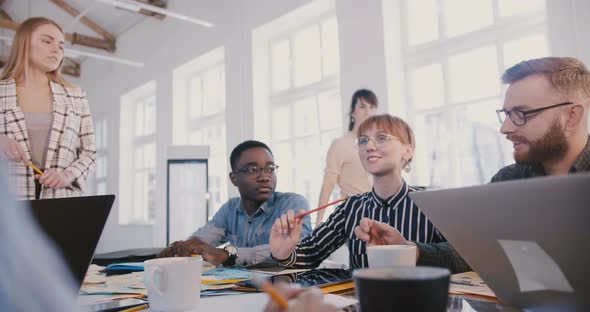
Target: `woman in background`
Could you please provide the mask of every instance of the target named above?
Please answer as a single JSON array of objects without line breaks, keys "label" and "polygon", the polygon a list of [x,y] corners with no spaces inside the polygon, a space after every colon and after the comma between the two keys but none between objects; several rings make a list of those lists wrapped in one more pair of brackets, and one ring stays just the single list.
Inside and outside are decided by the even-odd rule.
[{"label": "woman in background", "polygon": [[[9,58],[0,77],[0,155],[8,159],[9,175],[12,183],[15,187],[19,199],[34,199],[79,196],[89,172],[94,165],[95,157],[94,131],[88,103],[85,94],[81,89],[70,84],[61,75],[61,66],[64,55],[64,32],[58,24],[46,18],[34,17],[23,22],[16,32]],[[31,163],[45,173],[39,174],[34,172]]]},{"label": "woman in background", "polygon": [[[362,167],[358,154],[358,148],[354,143],[359,125],[366,119],[376,114],[378,105],[378,98],[372,91],[365,89],[360,89],[355,92],[352,97],[349,118],[348,132],[344,135],[334,140],[331,145],[327,153],[325,170],[323,182],[319,198],[319,206],[326,204],[329,200],[335,185],[338,184],[340,191],[340,196],[349,196],[370,191],[372,186],[372,180],[370,175]],[[322,222],[326,209],[317,212],[316,226]]]}]

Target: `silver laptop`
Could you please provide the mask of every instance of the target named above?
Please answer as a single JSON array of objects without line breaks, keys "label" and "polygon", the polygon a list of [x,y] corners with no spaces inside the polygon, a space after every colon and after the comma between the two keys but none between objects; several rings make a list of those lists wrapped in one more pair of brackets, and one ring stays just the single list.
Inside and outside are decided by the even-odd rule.
[{"label": "silver laptop", "polygon": [[464,188],[410,193],[410,196],[450,243],[505,304],[521,308],[527,308],[550,305],[563,307],[569,310],[581,310],[590,307],[590,174],[581,174],[559,177],[548,177],[504,182]]}]

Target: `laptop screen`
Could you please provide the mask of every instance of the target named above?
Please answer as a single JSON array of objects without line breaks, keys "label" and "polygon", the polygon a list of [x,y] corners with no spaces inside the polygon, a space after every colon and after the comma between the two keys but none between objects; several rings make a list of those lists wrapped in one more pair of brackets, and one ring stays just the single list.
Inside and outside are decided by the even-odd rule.
[{"label": "laptop screen", "polygon": [[28,201],[32,209],[33,215],[41,228],[56,245],[67,266],[72,272],[79,286],[81,286],[110,211],[115,198],[114,194],[113,195],[96,196],[52,199],[33,200]]}]

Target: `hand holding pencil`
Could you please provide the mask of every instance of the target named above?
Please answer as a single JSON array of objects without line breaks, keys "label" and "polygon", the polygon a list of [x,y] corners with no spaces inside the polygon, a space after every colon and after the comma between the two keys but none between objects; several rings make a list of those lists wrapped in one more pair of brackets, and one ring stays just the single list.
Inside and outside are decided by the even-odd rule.
[{"label": "hand holding pencil", "polygon": [[292,209],[285,214],[281,215],[281,217],[276,219],[272,227],[270,235],[270,240],[269,244],[272,256],[278,259],[287,259],[296,247],[299,242],[302,230],[303,222],[303,217],[310,214],[343,201],[347,198],[345,197],[338,200],[319,207],[315,209],[308,211],[301,209],[296,216]]},{"label": "hand holding pencil", "polygon": [[[323,301],[323,294],[321,290],[316,287],[305,289],[296,284],[289,284],[281,283],[275,286],[269,284],[267,287],[271,288],[275,295],[271,295],[269,294],[270,298],[264,310],[266,312],[277,312],[281,311],[292,312],[333,312],[337,311],[336,307]],[[279,304],[281,301],[289,301],[288,306]],[[281,298],[277,300],[277,295],[281,297]]]},{"label": "hand holding pencil", "polygon": [[307,215],[317,212],[328,207],[341,202],[347,199],[347,197],[343,197],[337,200],[326,204],[314,209],[308,211],[303,213],[298,214],[295,218],[302,218]]},{"label": "hand holding pencil", "polygon": [[[301,235],[303,224],[303,218],[295,218],[295,214],[293,210],[289,210],[286,214],[281,215],[281,217],[276,219],[271,229],[269,245],[272,256],[278,259],[287,259],[299,242]],[[305,210],[301,209],[299,213],[305,213]]]},{"label": "hand holding pencil", "polygon": [[34,177],[43,185],[50,188],[57,189],[63,188],[67,186],[72,183],[73,178],[64,171],[58,171],[54,169],[48,169],[44,172],[42,171],[31,162],[28,162],[27,165],[32,168],[35,173]]}]

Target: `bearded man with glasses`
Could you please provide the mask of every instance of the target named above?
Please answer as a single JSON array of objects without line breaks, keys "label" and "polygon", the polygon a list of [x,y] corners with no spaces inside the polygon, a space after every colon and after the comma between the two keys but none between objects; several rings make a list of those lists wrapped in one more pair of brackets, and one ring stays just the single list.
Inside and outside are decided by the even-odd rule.
[{"label": "bearded man with glasses", "polygon": [[[205,260],[215,265],[222,264],[227,266],[278,265],[271,257],[268,243],[272,226],[276,219],[290,210],[297,211],[301,209],[309,210],[309,204],[303,196],[297,194],[275,192],[277,180],[277,174],[279,166],[275,164],[272,152],[267,145],[258,141],[250,140],[242,143],[235,147],[230,156],[230,163],[232,171],[229,175],[232,184],[238,188],[241,197],[233,198],[223,205],[206,225],[199,229],[187,240],[175,242],[161,252],[160,257],[187,256],[194,254],[202,255]],[[303,218],[303,235],[308,236],[311,232],[310,215]],[[214,247],[226,243],[228,244],[223,248]]]},{"label": "bearded man with glasses", "polygon": [[515,164],[503,168],[492,178],[492,182],[520,179],[550,175],[565,175],[577,172],[590,171],[590,149],[588,127],[588,110],[590,106],[590,73],[583,63],[573,58],[546,57],[522,62],[507,70],[502,77],[504,83],[509,84],[506,94],[504,108],[496,111],[502,124],[500,131],[513,144]]},{"label": "bearded man with glasses", "polygon": [[[502,78],[503,82],[510,85],[507,90],[503,109],[496,110],[501,124],[500,132],[513,143],[515,164],[504,167],[492,178],[491,182],[497,182],[553,175],[564,175],[590,171],[590,138],[588,130],[588,113],[590,106],[590,73],[582,62],[574,58],[546,57],[521,62],[506,70]],[[418,248],[418,264],[454,268],[454,272],[458,272],[470,270],[469,266],[448,242],[432,243],[409,242],[405,240],[400,232],[386,223],[372,221],[364,219],[355,229],[355,234],[362,240],[368,242],[377,241],[382,245],[401,245],[416,244]]]}]

